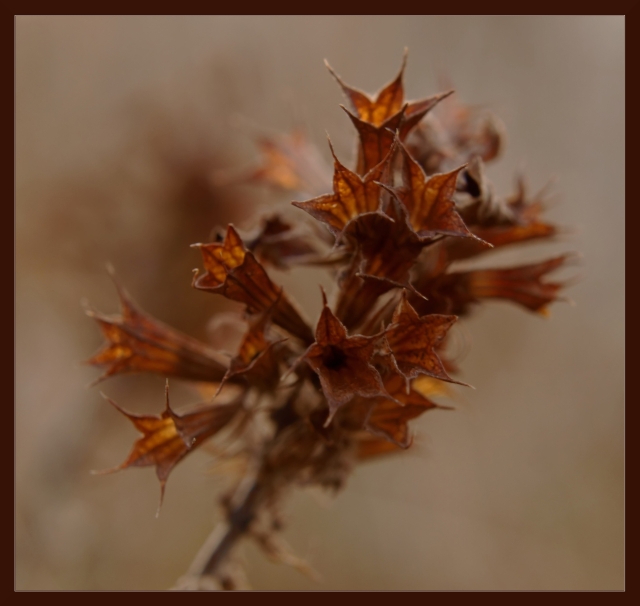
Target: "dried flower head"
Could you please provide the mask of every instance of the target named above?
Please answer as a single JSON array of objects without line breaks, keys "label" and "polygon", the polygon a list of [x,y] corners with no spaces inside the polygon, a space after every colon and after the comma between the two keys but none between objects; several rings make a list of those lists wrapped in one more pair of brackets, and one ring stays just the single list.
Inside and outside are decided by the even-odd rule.
[{"label": "dried flower head", "polygon": [[[170,408],[168,384],[164,411],[158,416],[131,414],[116,406],[143,435],[135,443],[129,457],[116,470],[134,466],[155,466],[162,490],[173,467],[205,441],[226,435],[221,456],[242,460],[240,477],[223,500],[228,525],[203,548],[179,586],[233,588],[243,584],[230,556],[238,538],[252,536],[271,557],[310,570],[288,551],[279,537],[278,504],[291,486],[313,485],[340,490],[355,463],[408,448],[412,441],[408,422],[430,410],[446,408],[429,399],[439,393],[438,382],[458,383],[459,370],[445,354],[451,327],[485,299],[503,299],[544,315],[564,284],[545,280],[547,275],[565,264],[569,255],[511,268],[454,271],[454,263],[489,254],[492,250],[533,240],[549,240],[560,231],[542,218],[543,196],[528,197],[522,178],[514,195],[499,198],[485,175],[483,163],[495,159],[503,145],[503,126],[493,115],[458,104],[448,91],[414,103],[404,101],[403,81],[406,53],[398,76],[373,97],[345,84],[327,64],[355,112],[346,110],[357,134],[357,155],[353,170],[345,166],[328,143],[333,159],[333,181],[320,153],[301,131],[260,141],[265,163],[245,175],[247,181],[267,184],[308,198],[291,204],[305,212],[291,217],[275,212],[249,231],[240,231],[231,224],[214,242],[194,245],[201,252],[203,271],[195,271],[193,287],[240,304],[238,319],[247,325],[237,353],[229,360],[207,345],[166,326],[139,310],[117,281],[123,315],[111,318],[90,310],[108,342],[88,363],[106,368],[103,378],[119,373],[146,372],[211,384],[213,400],[179,413]],[[311,323],[288,294],[270,278],[269,268],[287,269],[311,264],[325,266],[335,281],[328,298],[323,291],[321,317]]]}]

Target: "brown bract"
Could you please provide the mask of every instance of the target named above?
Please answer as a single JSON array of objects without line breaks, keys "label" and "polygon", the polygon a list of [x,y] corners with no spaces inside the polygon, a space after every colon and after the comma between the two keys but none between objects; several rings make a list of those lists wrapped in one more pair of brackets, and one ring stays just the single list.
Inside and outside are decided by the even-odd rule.
[{"label": "brown bract", "polygon": [[432,313],[437,312],[453,313],[460,315],[468,313],[470,305],[484,299],[504,299],[520,305],[531,311],[546,315],[548,305],[555,301],[564,299],[557,294],[566,284],[562,282],[548,282],[542,281],[546,275],[566,264],[575,255],[565,254],[542,262],[509,268],[478,270],[463,272],[453,272],[439,277],[419,289],[429,301],[419,301],[419,308]]},{"label": "brown bract", "polygon": [[394,288],[412,288],[409,282],[409,273],[425,244],[408,225],[399,203],[395,200],[391,200],[391,204],[395,209],[395,219],[382,212],[364,214],[351,221],[345,230],[344,237],[350,244],[354,251],[352,263],[342,282],[335,313],[348,328],[355,327],[371,309],[379,296]]},{"label": "brown bract", "polygon": [[329,415],[324,426],[328,426],[338,408],[351,400],[354,396],[373,397],[386,394],[379,372],[371,363],[374,352],[380,339],[380,335],[367,337],[360,335],[348,336],[346,328],[336,317],[328,306],[325,299],[323,309],[316,330],[316,341],[312,344],[304,355],[304,359],[319,376],[321,386],[329,407]]},{"label": "brown bract", "polygon": [[406,64],[407,54],[405,50],[400,70],[397,76],[377,93],[374,99],[363,92],[349,86],[339,77],[325,59],[325,65],[341,87],[345,95],[349,100],[361,120],[377,126],[381,125],[400,110],[404,103],[403,75]]},{"label": "brown bract", "polygon": [[385,336],[398,368],[407,380],[422,374],[446,381],[455,382],[446,372],[442,362],[435,351],[445,337],[449,329],[458,319],[454,316],[431,314],[420,317],[416,311],[407,300],[405,292],[394,313],[391,324],[385,329]]},{"label": "brown bract", "polygon": [[564,286],[565,282],[546,282],[542,279],[549,273],[561,267],[572,255],[565,254],[540,263],[531,264],[505,269],[479,270],[467,273],[466,277],[468,281],[468,293],[472,299],[494,298],[509,300],[537,313],[544,315],[548,313],[547,306],[552,302],[563,299],[557,295],[560,289]]},{"label": "brown bract", "polygon": [[[360,261],[359,257],[354,257],[355,264],[351,271],[347,274],[342,282],[338,300],[336,304],[336,315],[345,326],[351,330],[360,326],[373,309],[378,298],[389,291],[397,287],[396,283],[383,279],[379,279],[360,274],[356,269]],[[371,332],[375,332],[378,328],[373,326]]]},{"label": "brown bract", "polygon": [[359,136],[358,147],[358,154],[356,166],[356,172],[361,175],[365,174],[381,162],[388,154],[395,140],[395,133],[399,130],[404,118],[406,106],[402,107],[398,113],[392,116],[381,125],[376,126],[360,119],[344,107],[340,106],[348,115],[357,131]]},{"label": "brown bract", "polygon": [[404,142],[407,137],[425,116],[428,112],[442,101],[454,93],[453,89],[443,93],[439,93],[420,101],[408,103],[404,116],[399,129],[399,138]]},{"label": "brown bract", "polygon": [[333,234],[338,238],[350,221],[364,213],[371,213],[377,211],[380,205],[380,187],[377,182],[385,182],[388,178],[389,164],[393,151],[390,147],[385,157],[362,177],[348,169],[339,161],[334,152],[330,142],[329,143],[334,160],[333,194],[328,194],[303,202],[292,202],[293,205],[307,212],[313,217],[327,225]]},{"label": "brown bract", "polygon": [[261,313],[273,307],[272,322],[307,343],[313,342],[313,336],[310,328],[283,292],[275,286],[264,269],[251,252],[247,250],[235,228],[230,224],[227,228],[225,239],[223,243],[196,244],[202,254],[205,273],[199,276],[197,270],[193,279],[193,286],[198,289],[222,295],[231,300],[245,304],[249,313]]},{"label": "brown bract", "polygon": [[219,182],[227,183],[236,181],[246,181],[268,185],[280,189],[314,194],[325,190],[330,180],[330,173],[326,164],[315,145],[310,142],[304,132],[300,129],[296,129],[290,134],[278,135],[270,137],[261,137],[258,141],[258,145],[261,151],[263,160],[261,166],[251,171],[245,177],[230,179],[218,178]]},{"label": "brown bract", "polygon": [[384,386],[389,395],[370,398],[357,397],[346,406],[340,409],[333,422],[343,430],[354,431],[364,429],[371,434],[389,441],[402,448],[407,448],[411,442],[408,421],[417,417],[429,410],[437,408],[448,408],[439,406],[411,387],[407,392],[404,376],[397,373],[389,373],[384,380]]},{"label": "brown bract", "polygon": [[[455,166],[471,161],[476,156],[487,162],[496,158],[503,148],[506,137],[504,125],[495,115],[485,109],[461,104],[456,95],[439,105],[412,133],[407,139],[407,144],[414,157],[429,174],[436,172],[445,172]],[[450,88],[451,82],[442,82],[443,88]]]},{"label": "brown bract", "polygon": [[386,398],[376,398],[365,422],[365,428],[372,433],[382,437],[403,448],[409,447],[411,443],[411,437],[408,425],[408,421],[418,417],[427,411],[437,408],[446,408],[438,405],[411,388],[407,394],[404,378],[397,374],[391,374],[384,382],[386,389],[397,401]]},{"label": "brown bract", "polygon": [[127,459],[120,466],[98,473],[109,473],[132,467],[155,466],[157,476],[161,484],[161,503],[167,478],[174,466],[188,454],[227,425],[243,406],[240,401],[223,404],[213,404],[201,406],[187,413],[179,415],[172,410],[169,403],[168,383],[165,390],[165,409],[160,416],[132,414],[122,409],[112,400],[104,396],[116,409],[128,418],[143,435],[134,445]]},{"label": "brown bract", "polygon": [[167,326],[138,309],[126,291],[114,278],[121,305],[121,316],[105,316],[93,310],[87,310],[87,314],[97,321],[107,342],[99,351],[85,363],[107,368],[98,381],[102,380],[114,374],[148,372],[185,379],[208,382],[220,382],[227,369],[212,350],[203,343]]},{"label": "brown bract", "polygon": [[404,209],[395,200],[391,200],[390,207],[394,211],[393,216],[380,212],[363,215],[352,221],[345,231],[346,238],[352,245],[356,252],[362,259],[359,269],[359,274],[373,277],[386,279],[399,285],[404,285],[408,277],[408,273],[425,244],[409,226]]},{"label": "brown bract", "polygon": [[450,95],[453,91],[433,96],[423,100],[412,102],[405,102],[404,97],[403,77],[406,64],[407,54],[406,48],[401,67],[397,76],[373,97],[344,83],[325,60],[325,64],[341,87],[356,113],[352,114],[346,110],[359,134],[360,140],[357,167],[357,173],[363,174],[380,161],[385,155],[391,143],[389,135],[385,130],[398,131],[402,141],[427,113],[443,99]]},{"label": "brown bract", "polygon": [[[541,215],[545,208],[543,197],[544,189],[531,198],[527,194],[523,177],[518,177],[516,193],[504,199],[496,197],[489,186],[483,171],[481,159],[475,157],[465,172],[466,190],[475,194],[477,199],[463,208],[459,213],[473,234],[495,247],[500,247],[524,241],[550,239],[561,231],[555,225],[541,220]],[[457,260],[471,257],[488,250],[480,242],[452,240],[446,244],[449,260]]]},{"label": "brown bract", "polygon": [[428,177],[418,163],[414,161],[403,145],[399,142],[399,148],[403,158],[402,172],[403,184],[401,188],[386,188],[400,199],[407,211],[408,220],[412,228],[421,239],[432,238],[438,234],[462,237],[475,237],[469,230],[458,213],[453,198],[456,188],[456,183],[459,172],[465,167],[459,168],[449,173],[435,175]]},{"label": "brown bract", "polygon": [[261,263],[271,265],[280,269],[288,269],[294,265],[317,263],[322,259],[318,247],[314,245],[311,235],[298,224],[291,223],[278,214],[273,214],[263,219],[260,226],[255,234],[250,236],[246,243],[247,249],[253,252]]},{"label": "brown bract", "polygon": [[279,368],[282,358],[283,351],[280,345],[285,340],[269,341],[266,336],[272,310],[269,309],[252,322],[242,340],[238,355],[231,360],[230,366],[220,386],[219,392],[225,382],[232,378],[243,379],[251,386],[267,392],[272,392],[277,386],[280,380],[280,373]]}]

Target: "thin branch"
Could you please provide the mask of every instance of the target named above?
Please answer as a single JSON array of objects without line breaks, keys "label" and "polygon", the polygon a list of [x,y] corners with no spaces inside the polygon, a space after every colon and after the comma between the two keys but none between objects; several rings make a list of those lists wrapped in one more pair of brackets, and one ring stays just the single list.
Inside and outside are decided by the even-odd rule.
[{"label": "thin branch", "polygon": [[263,493],[263,487],[256,478],[246,489],[242,490],[246,484],[241,484],[234,497],[239,493],[243,494],[240,498],[241,502],[232,510],[227,522],[219,524],[209,536],[195,557],[187,573],[178,580],[174,589],[215,589],[213,581],[226,561],[230,553],[237,542],[248,530],[256,515],[258,504]]}]

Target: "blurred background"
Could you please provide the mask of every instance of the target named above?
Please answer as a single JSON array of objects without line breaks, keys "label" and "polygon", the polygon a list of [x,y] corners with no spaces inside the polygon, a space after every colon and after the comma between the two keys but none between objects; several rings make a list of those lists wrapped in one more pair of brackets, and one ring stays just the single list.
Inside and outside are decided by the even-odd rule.
[{"label": "blurred background", "polygon": [[[209,319],[225,302],[191,288],[191,270],[199,264],[199,253],[188,245],[209,239],[213,227],[232,221],[242,226],[256,208],[287,205],[288,198],[257,187],[213,187],[212,170],[248,167],[257,160],[256,133],[286,131],[301,122],[327,157],[325,129],[342,157],[352,152],[353,130],[338,104],[345,101],[323,64],[325,57],[350,85],[373,92],[396,75],[405,45],[410,50],[404,85],[410,100],[439,92],[438,74],[448,74],[462,102],[487,105],[502,118],[510,135],[505,153],[487,169],[500,194],[513,191],[515,171],[523,165],[534,192],[555,174],[558,202],[546,216],[577,231],[562,243],[529,247],[516,262],[537,261],[564,250],[581,251],[580,281],[567,292],[577,305],[555,304],[548,320],[500,302],[484,306],[462,328],[469,345],[461,377],[477,390],[456,390],[456,412],[434,411],[414,423],[415,445],[408,452],[357,468],[346,489],[333,500],[300,491],[288,501],[286,539],[324,578],[320,585],[285,566],[270,563],[251,543],[242,547],[248,579],[254,589],[623,589],[624,492],[624,17],[574,16],[524,17],[16,17],[16,589],[163,589],[183,574],[219,516],[216,500],[223,486],[205,450],[192,454],[171,473],[160,518],[154,518],[160,489],[152,467],[105,476],[89,475],[123,461],[137,435],[132,425],[99,397],[100,389],[130,411],[156,413],[163,408],[162,377],[121,376],[89,389],[99,370],[81,365],[103,342],[96,325],[82,313],[82,298],[107,314],[118,311],[116,292],[104,268],[108,260],[143,310],[195,337],[206,339]],[[318,311],[317,272],[297,270],[285,282],[310,315]],[[186,385],[172,381],[172,401],[176,408],[198,401]]]}]

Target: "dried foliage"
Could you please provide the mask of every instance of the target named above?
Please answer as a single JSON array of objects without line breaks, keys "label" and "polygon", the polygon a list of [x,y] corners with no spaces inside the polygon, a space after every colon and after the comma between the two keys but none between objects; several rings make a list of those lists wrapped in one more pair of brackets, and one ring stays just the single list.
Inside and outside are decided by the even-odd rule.
[{"label": "dried foliage", "polygon": [[[140,312],[117,281],[123,315],[111,318],[90,310],[108,342],[88,363],[105,368],[104,378],[119,373],[146,372],[210,384],[214,400],[179,414],[169,406],[168,385],[164,412],[160,416],[136,415],[118,408],[142,434],[124,463],[114,469],[154,465],[163,489],[172,468],[197,447],[221,433],[228,435],[220,456],[241,461],[242,476],[223,501],[229,522],[225,530],[198,557],[179,587],[240,587],[244,582],[233,567],[232,550],[238,538],[251,535],[270,557],[309,570],[286,549],[279,536],[278,504],[289,488],[306,484],[339,490],[357,462],[406,449],[413,443],[409,421],[430,410],[447,408],[430,400],[446,392],[441,382],[461,384],[458,368],[445,355],[452,326],[485,299],[503,299],[544,315],[564,284],[545,280],[547,275],[567,263],[568,255],[513,268],[456,270],[455,263],[486,255],[504,246],[551,239],[561,231],[543,218],[544,196],[529,197],[521,177],[514,195],[499,198],[485,174],[484,163],[495,159],[503,146],[503,126],[492,114],[458,104],[450,91],[415,102],[404,101],[405,53],[399,75],[372,97],[344,83],[329,66],[355,113],[346,110],[356,131],[358,146],[353,170],[341,162],[329,142],[333,163],[332,193],[329,169],[318,150],[300,131],[259,141],[264,160],[259,167],[244,173],[244,181],[269,185],[308,199],[291,203],[306,212],[291,217],[274,212],[245,233],[230,225],[214,242],[193,245],[201,252],[203,271],[195,270],[193,287],[240,304],[238,319],[247,325],[238,352],[230,358]],[[320,317],[311,324],[286,292],[270,279],[268,268],[286,269],[325,264],[336,286],[324,299]]]}]

